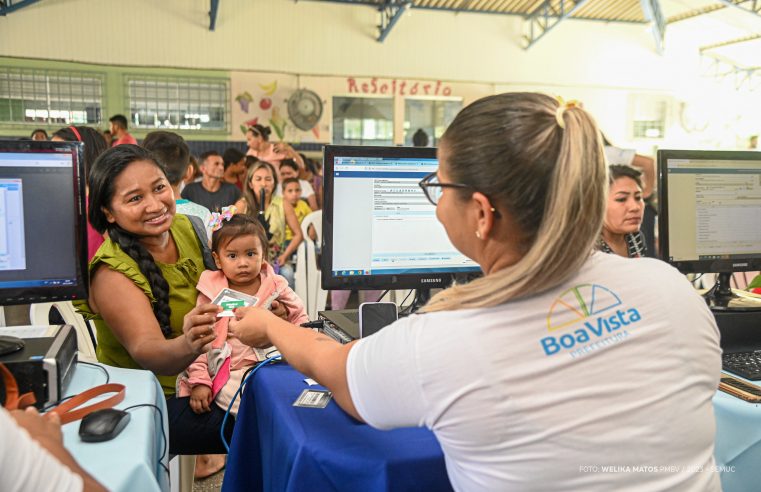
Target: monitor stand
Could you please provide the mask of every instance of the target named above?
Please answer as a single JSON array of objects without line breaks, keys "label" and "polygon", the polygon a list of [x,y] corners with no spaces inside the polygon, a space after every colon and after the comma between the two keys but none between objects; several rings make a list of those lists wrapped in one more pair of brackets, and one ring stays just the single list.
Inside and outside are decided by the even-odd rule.
[{"label": "monitor stand", "polygon": [[430,300],[431,294],[430,289],[415,289],[415,296],[412,303],[409,306],[399,313],[400,316],[407,316],[415,313],[426,304]]},{"label": "monitor stand", "polygon": [[732,274],[725,272],[718,274],[716,284],[707,292],[703,296],[711,311],[731,311],[735,312],[746,311],[761,311],[761,299],[756,299],[749,297],[743,297],[739,296],[732,291],[730,283]]}]

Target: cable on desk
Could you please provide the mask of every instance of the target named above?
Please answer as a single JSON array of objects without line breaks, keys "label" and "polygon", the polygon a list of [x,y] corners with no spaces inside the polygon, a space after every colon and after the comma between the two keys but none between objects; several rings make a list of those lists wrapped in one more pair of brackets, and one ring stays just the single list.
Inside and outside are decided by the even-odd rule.
[{"label": "cable on desk", "polygon": [[77,395],[71,395],[66,397],[65,397],[54,402],[49,403],[41,409],[41,412],[44,413],[59,405],[60,404],[65,401]]},{"label": "cable on desk", "polygon": [[102,384],[109,384],[110,380],[110,375],[106,369],[101,365],[83,361],[78,361],[79,364],[83,364],[98,368],[99,369],[105,374],[106,378],[106,382]]},{"label": "cable on desk", "polygon": [[143,404],[138,404],[130,406],[121,410],[125,411],[125,412],[135,408],[144,407],[152,407],[158,412],[162,438],[162,450],[161,455],[159,460],[159,464],[166,472],[168,476],[170,473],[168,468],[163,462],[163,460],[166,455],[168,446],[168,438],[165,433],[163,419],[163,415],[160,408],[156,404],[145,403]]},{"label": "cable on desk", "polygon": [[[76,395],[71,395],[53,402],[51,402],[47,405],[41,409],[41,412],[46,412],[57,406]],[[100,370],[106,375],[106,380],[104,384],[108,384],[110,381],[110,375],[106,369],[101,365],[87,362],[83,361],[78,361],[78,364],[82,364],[98,368]]]},{"label": "cable on desk", "polygon": [[224,430],[234,402],[240,394],[244,387],[250,377],[254,376],[257,371],[262,367],[273,362],[281,360],[282,356],[278,355],[259,362],[254,368],[249,370],[243,379],[239,387],[236,391],[228,406],[220,427],[220,437],[227,452],[229,455],[230,450],[229,446],[224,435]]}]

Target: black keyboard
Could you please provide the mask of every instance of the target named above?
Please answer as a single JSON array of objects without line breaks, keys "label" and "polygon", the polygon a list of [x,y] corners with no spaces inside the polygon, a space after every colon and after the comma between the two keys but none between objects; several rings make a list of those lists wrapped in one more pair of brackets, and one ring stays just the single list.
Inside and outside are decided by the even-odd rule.
[{"label": "black keyboard", "polygon": [[722,367],[724,371],[736,374],[746,379],[756,381],[761,379],[761,350],[757,351],[729,353],[724,353],[722,357]]}]

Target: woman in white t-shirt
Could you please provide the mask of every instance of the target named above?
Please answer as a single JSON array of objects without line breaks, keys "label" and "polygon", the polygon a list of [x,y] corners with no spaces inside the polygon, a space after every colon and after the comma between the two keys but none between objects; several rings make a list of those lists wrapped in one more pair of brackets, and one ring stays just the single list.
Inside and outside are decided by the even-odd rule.
[{"label": "woman in white t-shirt", "polygon": [[82,468],[64,446],[59,416],[52,414],[40,415],[33,406],[24,411],[16,410],[9,412],[0,404],[0,490],[7,492],[22,492],[105,491],[105,488]]},{"label": "woman in white t-shirt", "polygon": [[485,277],[441,291],[424,308],[424,314],[407,317],[369,337],[348,345],[333,343],[323,335],[297,328],[260,309],[242,310],[230,328],[242,341],[257,346],[273,342],[293,366],[328,387],[341,408],[378,429],[423,425],[433,430],[443,449],[450,481],[456,490],[585,490],[720,490],[719,475],[712,473],[715,424],[711,400],[718,384],[721,364],[717,330],[712,315],[684,277],[665,263],[649,259],[633,261],[614,255],[592,253],[605,213],[608,178],[599,132],[591,117],[581,108],[540,94],[512,93],[486,97],[461,110],[440,141],[438,172],[420,182],[454,246],[481,266]]}]

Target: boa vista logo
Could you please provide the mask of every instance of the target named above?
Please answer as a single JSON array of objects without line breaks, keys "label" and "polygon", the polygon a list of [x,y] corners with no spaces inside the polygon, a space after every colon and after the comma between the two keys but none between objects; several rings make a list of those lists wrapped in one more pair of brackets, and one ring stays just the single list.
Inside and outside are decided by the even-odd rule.
[{"label": "boa vista logo", "polygon": [[[553,334],[540,340],[544,352],[548,356],[567,350],[573,349],[578,345],[590,342],[601,342],[617,331],[641,320],[641,315],[635,308],[625,309],[619,296],[611,290],[598,284],[581,284],[564,291],[552,304],[547,317],[547,331]],[[566,330],[572,327],[577,327],[572,333],[558,334],[562,330]]]}]

